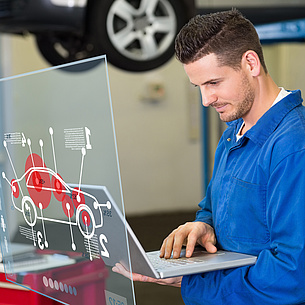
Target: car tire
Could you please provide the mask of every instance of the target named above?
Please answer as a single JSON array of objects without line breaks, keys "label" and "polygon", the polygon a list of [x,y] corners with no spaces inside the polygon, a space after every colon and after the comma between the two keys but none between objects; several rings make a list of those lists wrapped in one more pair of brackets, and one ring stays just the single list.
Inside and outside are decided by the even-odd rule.
[{"label": "car tire", "polygon": [[91,1],[90,10],[88,16],[90,23],[89,29],[93,38],[93,42],[101,52],[105,52],[108,61],[115,66],[124,70],[136,72],[148,71],[159,67],[168,61],[174,55],[174,41],[177,33],[187,20],[183,1],[173,0],[107,0],[99,1]]},{"label": "car tire", "polygon": [[[76,215],[76,221],[79,228],[80,232],[85,238],[90,239],[92,238],[95,232],[96,225],[95,221],[94,216],[90,208],[84,204],[80,204],[77,208]],[[88,227],[84,224],[82,216],[82,213],[85,213],[85,217],[87,217],[90,224],[91,230],[91,232],[88,231]]]},{"label": "car tire", "polygon": [[[36,34],[36,42],[39,50],[41,54],[45,59],[49,63],[53,66],[57,66],[92,57],[99,55],[100,53],[92,43],[88,40],[81,36],[72,33],[52,32],[44,32],[42,33]],[[74,65],[63,67],[63,70],[73,72],[85,71],[90,69],[94,67],[100,63],[100,61],[93,61],[85,64],[79,65]]]},{"label": "car tire", "polygon": [[37,221],[37,214],[36,207],[31,197],[27,196],[23,196],[25,197],[22,197],[22,211],[25,221],[30,227],[34,227]]}]

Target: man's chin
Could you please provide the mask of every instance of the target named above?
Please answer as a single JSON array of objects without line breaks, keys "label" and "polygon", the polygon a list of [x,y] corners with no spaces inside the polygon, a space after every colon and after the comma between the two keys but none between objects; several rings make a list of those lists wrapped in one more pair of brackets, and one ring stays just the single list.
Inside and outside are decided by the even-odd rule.
[{"label": "man's chin", "polygon": [[238,117],[225,115],[224,113],[219,113],[219,116],[220,120],[226,123],[227,122],[231,122],[237,119],[238,119]]}]

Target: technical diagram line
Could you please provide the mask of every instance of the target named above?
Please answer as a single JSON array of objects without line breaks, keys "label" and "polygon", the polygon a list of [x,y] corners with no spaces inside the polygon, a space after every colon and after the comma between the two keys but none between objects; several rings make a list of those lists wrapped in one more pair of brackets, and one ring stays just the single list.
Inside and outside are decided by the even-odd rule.
[{"label": "technical diagram line", "polygon": [[[78,195],[79,197],[81,182],[82,178],[83,166],[84,161],[84,157],[86,154],[86,149],[84,148],[83,147],[81,151],[82,153],[82,158],[81,162],[80,175],[79,182]],[[80,200],[79,201],[80,203]]]},{"label": "technical diagram line", "polygon": [[53,128],[51,127],[50,126],[49,131],[51,138],[52,149],[54,164],[55,172],[58,173],[57,168],[56,162],[55,151],[53,136]]},{"label": "technical diagram line", "polygon": [[10,181],[9,181],[4,172],[2,172],[2,176],[4,180],[5,179],[8,183],[9,184],[11,185]]},{"label": "technical diagram line", "polygon": [[98,251],[99,249],[98,245],[95,246],[91,244],[91,240],[90,243],[91,251]]},{"label": "technical diagram line", "polygon": [[43,160],[42,165],[44,168],[45,164],[44,160],[43,147],[43,140],[41,139],[40,138],[39,143],[41,151],[42,162]]},{"label": "technical diagram line", "polygon": [[[34,246],[36,246],[36,243],[34,234],[34,230],[33,226],[31,226],[32,230],[33,242],[34,240]],[[30,221],[32,224],[32,216],[31,211],[29,207],[27,207],[25,208],[29,210]]]},{"label": "technical diagram line", "polygon": [[[33,240],[33,238],[32,234],[33,236],[32,232],[24,232],[20,231],[21,235],[25,236],[27,239],[32,240]],[[38,238],[34,237],[35,240]]]},{"label": "technical diagram line", "polygon": [[96,240],[92,239],[91,240],[91,245],[94,247],[98,248],[99,246],[98,242]]},{"label": "technical diagram line", "polygon": [[35,168],[35,165],[32,151],[31,146],[31,140],[28,138],[27,142],[29,147],[31,159],[32,159],[32,163],[34,168]]},{"label": "technical diagram line", "polygon": [[[51,218],[48,218],[44,217],[44,220],[47,221],[58,223],[62,224],[66,224],[69,225],[70,223],[70,222],[62,220],[55,219]],[[71,225],[77,226],[77,223],[75,223],[71,222]],[[37,219],[41,219],[40,215],[38,218],[37,216]]]},{"label": "technical diagram line", "polygon": [[[22,235],[26,237],[28,239],[33,240],[33,234],[30,229],[20,226],[19,225],[19,230],[21,234]],[[37,239],[35,230],[34,232],[34,240],[36,240]]]},{"label": "technical diagram line", "polygon": [[99,249],[98,245],[95,246],[91,244],[94,244],[96,242],[97,238],[96,233],[92,238],[92,239],[85,238],[84,241],[85,248],[87,252],[91,253],[91,257],[95,259],[100,259]]},{"label": "technical diagram line", "polygon": [[[90,248],[92,252],[94,251],[98,251],[99,249],[98,245],[92,245],[92,241],[90,239]],[[85,242],[86,247],[87,245],[87,243]],[[89,239],[87,239],[88,241],[89,243]]]},{"label": "technical diagram line", "polygon": [[[93,259],[91,254],[90,241],[90,240],[91,239],[87,238],[88,239],[89,253],[91,262]],[[87,221],[87,217],[85,215],[84,219],[85,217],[85,223],[87,234],[87,236],[89,236],[88,225]]]},{"label": "technical diagram line", "polygon": [[[99,246],[96,234],[94,234],[92,238],[90,240],[91,249],[96,250],[98,251],[99,247]],[[86,246],[86,241],[85,244]]]},{"label": "technical diagram line", "polygon": [[[93,259],[100,259],[100,255],[99,251],[95,251],[97,252],[93,252],[91,255]],[[86,243],[85,245],[85,249],[88,254],[88,247]]]},{"label": "technical diagram line", "polygon": [[25,147],[26,141],[24,133],[22,131],[21,136],[22,134],[22,140],[21,141],[22,147]]},{"label": "technical diagram line", "polygon": [[[5,141],[3,141],[3,144],[6,150],[11,166],[15,176],[15,178],[17,182],[22,195],[23,197],[23,192],[20,186],[20,184],[18,180],[18,179],[13,163],[9,152],[7,146],[7,142]],[[8,183],[12,186],[10,182]]]},{"label": "technical diagram line", "polygon": [[[72,244],[72,248],[75,252],[76,249],[76,246],[74,242],[73,232],[71,222],[70,210],[70,206],[67,206],[67,207],[69,222],[70,231]],[[69,205],[68,203],[67,205]]]},{"label": "technical diagram line", "polygon": [[[95,252],[99,253],[99,248],[97,247],[93,248],[91,244],[90,247],[91,254],[97,253]],[[87,246],[89,245],[85,244],[86,247],[89,247]]]},{"label": "technical diagram line", "polygon": [[45,226],[43,216],[42,208],[42,204],[40,203],[39,202],[39,207],[41,212],[41,216],[43,229],[44,234],[45,244],[46,248],[48,248],[48,244],[46,234]]}]

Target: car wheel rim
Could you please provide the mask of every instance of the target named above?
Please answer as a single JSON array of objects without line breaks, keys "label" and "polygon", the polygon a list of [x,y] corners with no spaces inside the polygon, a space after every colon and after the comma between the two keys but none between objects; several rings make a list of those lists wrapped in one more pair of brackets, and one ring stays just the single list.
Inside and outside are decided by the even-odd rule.
[{"label": "car wheel rim", "polygon": [[[95,232],[95,228],[96,226],[93,213],[92,212],[90,208],[83,204],[82,204],[78,206],[76,213],[76,218],[79,229],[81,233],[85,238],[90,239],[92,238]],[[90,220],[92,223],[92,229],[90,233],[88,230],[88,228],[83,228],[82,225],[81,212],[87,212],[88,215]]]},{"label": "car wheel rim", "polygon": [[29,226],[34,227],[36,223],[37,219],[37,213],[33,200],[28,196],[24,196],[22,199],[22,209],[24,218],[26,222]]},{"label": "car wheel rim", "polygon": [[112,44],[122,55],[128,58],[139,61],[144,61],[151,60],[158,57],[168,49],[172,43],[176,34],[177,24],[176,14],[171,4],[166,0],[140,0],[136,1],[126,0],[115,0],[111,6],[106,21],[107,33]]}]

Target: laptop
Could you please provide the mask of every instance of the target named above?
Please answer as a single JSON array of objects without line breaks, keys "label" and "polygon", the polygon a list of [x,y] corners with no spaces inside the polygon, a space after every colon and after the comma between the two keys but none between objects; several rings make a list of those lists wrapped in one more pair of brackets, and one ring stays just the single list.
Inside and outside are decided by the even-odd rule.
[{"label": "laptop", "polygon": [[[198,273],[202,273],[215,270],[231,268],[255,264],[257,257],[251,255],[226,251],[218,251],[214,254],[208,253],[202,248],[196,248],[191,258],[185,258],[185,250],[182,251],[180,258],[176,259],[165,259],[159,257],[159,251],[146,252],[139,241],[118,207],[116,203],[105,186],[82,185],[81,190],[94,196],[98,202],[102,204],[108,201],[111,203],[111,208],[102,207],[103,226],[95,229],[97,236],[104,236],[102,245],[106,250],[109,255],[101,256],[107,266],[113,266],[119,262],[129,271],[156,278],[161,278],[174,277]],[[97,210],[93,211],[94,217],[100,217]],[[126,239],[128,240],[129,254],[126,245]],[[130,253],[131,269],[130,271],[129,255]]]}]

